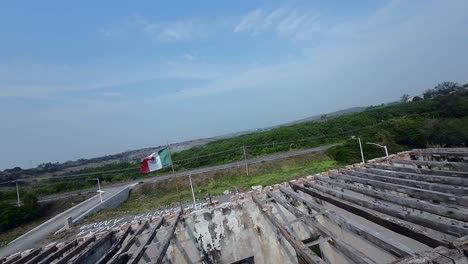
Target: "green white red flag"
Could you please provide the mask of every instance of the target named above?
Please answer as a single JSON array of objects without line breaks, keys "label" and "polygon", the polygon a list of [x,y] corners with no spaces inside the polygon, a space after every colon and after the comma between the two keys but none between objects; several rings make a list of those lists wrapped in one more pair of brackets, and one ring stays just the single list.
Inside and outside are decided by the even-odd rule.
[{"label": "green white red flag", "polygon": [[154,153],[143,159],[141,163],[140,174],[146,174],[153,171],[159,170],[166,167],[171,166],[172,163],[169,151],[166,147]]}]

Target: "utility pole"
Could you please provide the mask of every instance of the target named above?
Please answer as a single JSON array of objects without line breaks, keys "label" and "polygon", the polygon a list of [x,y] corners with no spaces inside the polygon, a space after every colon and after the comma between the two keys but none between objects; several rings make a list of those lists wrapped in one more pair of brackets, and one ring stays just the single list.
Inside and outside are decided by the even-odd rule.
[{"label": "utility pole", "polygon": [[102,191],[100,186],[100,182],[99,178],[97,178],[98,188],[98,192],[100,196],[100,198],[101,204],[103,202],[102,195]]},{"label": "utility pole", "polygon": [[182,205],[181,198],[179,190],[179,184],[176,176],[174,164],[172,158],[172,154],[171,149],[169,144],[167,142],[167,147],[169,154],[169,155],[171,162],[171,166],[173,174],[173,178],[175,182],[176,186],[176,190],[179,195],[179,204],[181,212],[182,213],[183,213],[183,209]]},{"label": "utility pole", "polygon": [[361,141],[359,136],[358,139],[361,153],[362,161],[363,164],[365,164],[365,159],[364,158],[362,146]]},{"label": "utility pole", "polygon": [[359,143],[360,151],[361,152],[362,164],[365,164],[365,160],[364,158],[362,146],[360,137],[351,136],[351,139],[358,139]]},{"label": "utility pole", "polygon": [[18,207],[21,207],[21,205],[19,191],[18,181],[16,181],[17,198],[17,203]]},{"label": "utility pole", "polygon": [[241,147],[243,148],[243,152],[244,158],[246,169],[246,175],[249,176],[249,169],[247,161],[246,152],[245,146]]},{"label": "utility pole", "polygon": [[194,206],[194,211],[196,211],[197,210],[196,201],[194,193],[194,191],[191,178],[191,174],[190,172],[189,177],[190,185],[192,193],[193,200]]}]

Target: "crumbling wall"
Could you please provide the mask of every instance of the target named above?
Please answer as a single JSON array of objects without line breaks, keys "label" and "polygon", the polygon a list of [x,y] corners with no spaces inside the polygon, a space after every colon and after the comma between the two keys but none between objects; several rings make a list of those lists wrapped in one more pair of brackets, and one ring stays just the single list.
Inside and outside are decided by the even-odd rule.
[{"label": "crumbling wall", "polygon": [[298,263],[295,251],[292,247],[277,231],[274,227],[263,215],[255,204],[249,199],[242,202],[227,204],[215,209],[205,209],[197,212],[185,217],[184,223],[177,228],[175,238],[168,249],[166,257],[168,257],[172,263],[186,263],[188,258],[194,263],[200,262],[204,258],[208,258],[215,263],[230,263],[254,256],[255,263]]}]

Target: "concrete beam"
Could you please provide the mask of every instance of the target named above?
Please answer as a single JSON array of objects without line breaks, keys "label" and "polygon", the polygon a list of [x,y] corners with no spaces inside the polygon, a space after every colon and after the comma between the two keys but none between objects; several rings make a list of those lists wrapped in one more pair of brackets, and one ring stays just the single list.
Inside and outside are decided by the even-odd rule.
[{"label": "concrete beam", "polygon": [[108,262],[115,254],[129,234],[131,230],[131,226],[129,224],[125,230],[121,237],[116,241],[115,242],[111,247],[96,263],[97,264],[104,264]]},{"label": "concrete beam", "polygon": [[363,184],[372,186],[375,188],[384,189],[397,192],[406,194],[412,197],[424,200],[430,201],[434,201],[438,203],[443,203],[452,204],[460,206],[468,205],[468,198],[459,196],[454,196],[446,193],[438,192],[422,189],[384,182],[357,177],[349,175],[344,175],[340,173],[334,173],[332,172],[328,174],[330,178],[338,179],[346,181],[355,182]]},{"label": "concrete beam", "polygon": [[44,259],[52,253],[56,251],[58,249],[55,243],[54,245],[43,251],[38,255],[34,257],[30,260],[25,263],[28,264],[36,264],[43,260]]},{"label": "concrete beam", "polygon": [[409,237],[418,241],[431,247],[444,246],[448,247],[450,243],[441,236],[434,233],[430,233],[425,232],[412,223],[405,221],[401,221],[392,217],[369,209],[335,197],[319,191],[310,189],[296,184],[292,182],[289,183],[293,188],[301,191],[321,200],[325,201],[350,212],[382,226],[402,235]]},{"label": "concrete beam", "polygon": [[[11,264],[22,264],[26,263],[33,258],[39,254],[42,250],[42,248],[37,248],[39,249],[35,249],[29,252],[30,253],[22,257],[16,261]],[[4,262],[3,264],[8,264],[8,262]]]},{"label": "concrete beam", "polygon": [[392,177],[383,176],[364,172],[351,170],[341,169],[340,172],[345,173],[343,174],[364,178],[401,185],[434,191],[439,192],[457,195],[468,195],[468,188],[464,188],[459,186],[455,186],[424,182],[420,181],[413,180],[403,179]]},{"label": "concrete beam", "polygon": [[181,217],[181,211],[179,211],[176,218],[172,224],[170,228],[169,234],[168,234],[164,240],[159,252],[158,257],[157,255],[156,262],[157,264],[161,264],[162,263],[165,256],[167,250],[169,246],[170,242],[174,236],[175,230],[179,221]]},{"label": "concrete beam", "polygon": [[279,223],[273,215],[270,210],[269,210],[252,194],[252,199],[259,207],[261,211],[273,225],[290,244],[296,250],[297,254],[301,256],[307,263],[312,264],[316,263],[317,264],[327,264],[301,241],[297,239],[286,230],[281,223]]},{"label": "concrete beam", "polygon": [[93,234],[93,236],[89,238],[82,243],[78,245],[61,258],[56,261],[55,263],[58,264],[63,264],[67,263],[67,262],[78,254],[86,247],[91,243],[95,241],[96,237]]},{"label": "concrete beam", "polygon": [[371,168],[356,168],[356,170],[361,172],[390,177],[414,180],[419,181],[423,181],[433,183],[468,187],[468,177],[459,177],[443,176],[427,175],[415,173],[403,172],[387,170]]},{"label": "concrete beam", "polygon": [[373,202],[350,195],[339,192],[332,189],[326,188],[317,184],[313,184],[308,182],[303,182],[306,186],[324,193],[332,195],[336,197],[355,204],[401,219],[409,221],[422,226],[426,227],[448,234],[458,237],[460,236],[468,235],[468,227],[465,227],[466,223],[450,219],[444,219],[440,217],[435,218],[428,215],[424,216],[412,214],[408,211],[405,212],[397,208],[393,208],[377,204]]},{"label": "concrete beam", "polygon": [[152,229],[149,236],[146,241],[139,245],[137,251],[133,253],[131,259],[126,263],[133,264],[137,264],[140,260],[143,255],[144,254],[147,247],[151,242],[156,235],[157,230],[160,228],[164,221],[164,217],[160,217],[160,218],[156,224]]},{"label": "concrete beam", "polygon": [[416,149],[413,151],[432,153],[466,153],[468,156],[468,148],[465,148],[462,147],[458,148],[432,148],[420,149]]},{"label": "concrete beam", "polygon": [[303,222],[313,228],[318,230],[322,236],[331,238],[330,243],[332,245],[338,250],[346,256],[356,263],[375,263],[373,260],[369,259],[366,255],[344,242],[338,238],[331,232],[322,225],[313,217],[307,215],[302,212],[298,209],[291,205],[287,203],[271,192],[269,193],[274,200],[281,205],[291,213],[298,218],[303,219]]},{"label": "concrete beam", "polygon": [[463,208],[452,208],[445,206],[437,205],[424,201],[411,198],[407,198],[396,195],[393,195],[385,192],[381,192],[366,188],[359,187],[352,184],[347,184],[332,180],[328,177],[317,177],[316,179],[321,182],[344,189],[350,190],[356,192],[375,198],[379,199],[399,205],[412,208],[446,217],[468,222],[468,211]]},{"label": "concrete beam", "polygon": [[[362,237],[371,242],[378,247],[383,249],[388,252],[398,257],[404,257],[409,255],[413,255],[416,253],[414,251],[398,242],[392,239],[387,237],[372,229],[356,223],[345,218],[335,213],[334,211],[328,210],[322,207],[321,211],[329,220],[337,225],[346,229]],[[302,203],[306,206],[311,209],[317,205],[303,198],[298,194],[287,188],[283,186],[279,186],[282,193],[298,202]],[[267,192],[269,196],[271,192]]]},{"label": "concrete beam", "polygon": [[310,247],[320,244],[329,242],[331,238],[329,237],[321,237],[315,241],[311,242],[306,244],[306,246],[310,248]]},{"label": "concrete beam", "polygon": [[374,163],[368,163],[367,162],[366,167],[371,168],[375,168],[379,169],[396,171],[413,173],[417,173],[427,175],[441,176],[458,177],[462,177],[466,178],[468,177],[468,173],[466,172],[451,171],[441,170],[432,169],[414,168],[401,167],[386,165]]},{"label": "concrete beam", "polygon": [[120,255],[124,254],[123,253],[128,251],[129,249],[134,243],[136,239],[136,237],[140,235],[143,231],[149,227],[149,222],[150,221],[146,220],[143,225],[142,224],[135,233],[125,242],[117,253],[112,257],[108,263],[111,264],[115,264],[120,263]]},{"label": "concrete beam", "polygon": [[77,244],[77,240],[74,240],[70,242],[57,250],[41,261],[40,260],[39,264],[46,264],[50,263],[55,260],[67,251],[76,246]]},{"label": "concrete beam", "polygon": [[[96,252],[101,252],[102,255],[106,254],[106,252],[112,245],[112,239],[114,235],[114,231],[109,231],[102,237],[91,246],[82,252],[71,261],[71,264],[83,264],[93,262],[93,264],[96,259],[98,260],[102,257],[96,256]],[[94,261],[91,260],[94,259]]]},{"label": "concrete beam", "polygon": [[429,161],[407,160],[400,159],[396,160],[392,160],[391,163],[394,164],[406,165],[416,167],[426,167],[430,169],[434,168],[447,169],[455,171],[465,172],[468,171],[468,163],[460,162],[445,162]]}]

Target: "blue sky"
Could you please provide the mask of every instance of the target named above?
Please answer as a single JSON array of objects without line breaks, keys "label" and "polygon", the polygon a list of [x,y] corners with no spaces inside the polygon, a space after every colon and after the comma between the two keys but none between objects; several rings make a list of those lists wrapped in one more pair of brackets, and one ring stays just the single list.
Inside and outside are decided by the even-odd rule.
[{"label": "blue sky", "polygon": [[124,1],[25,1],[2,1],[0,11],[0,169],[16,166],[28,167],[30,159],[36,165],[43,162],[87,158],[150,146],[274,125],[349,107],[377,104],[397,100],[403,93],[418,94],[444,80],[468,83],[468,15],[468,2],[463,0],[436,1]]}]

